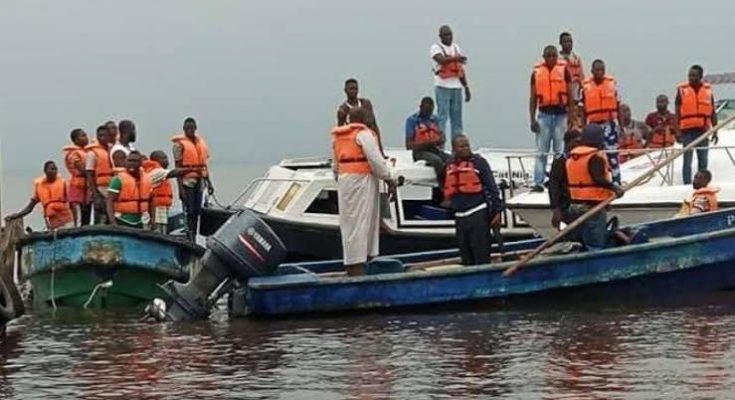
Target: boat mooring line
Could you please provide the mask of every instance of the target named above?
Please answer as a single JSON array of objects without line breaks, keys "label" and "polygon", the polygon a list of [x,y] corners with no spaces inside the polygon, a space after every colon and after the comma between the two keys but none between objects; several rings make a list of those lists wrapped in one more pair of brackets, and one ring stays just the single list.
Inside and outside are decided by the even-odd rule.
[{"label": "boat mooring line", "polygon": [[96,285],[92,292],[90,296],[83,306],[83,309],[87,309],[89,304],[91,303],[95,296],[99,288],[108,288],[112,286],[113,284],[112,280],[106,280],[108,281],[101,282]]}]

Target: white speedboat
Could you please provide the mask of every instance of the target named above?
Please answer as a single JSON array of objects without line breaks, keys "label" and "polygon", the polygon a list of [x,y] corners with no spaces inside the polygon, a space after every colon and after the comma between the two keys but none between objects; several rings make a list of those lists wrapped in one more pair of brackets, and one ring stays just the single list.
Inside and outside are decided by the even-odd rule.
[{"label": "white speedboat", "polygon": [[[682,158],[680,157],[653,177],[639,186],[628,191],[623,198],[613,201],[611,214],[617,215],[621,225],[631,225],[660,219],[669,218],[678,212],[684,199],[692,195],[692,185],[684,185],[682,179]],[[720,207],[735,206],[735,124],[731,124],[719,132],[719,145],[709,147],[709,159],[708,168],[713,174],[712,185],[721,188],[718,196]],[[551,216],[548,193],[536,193],[526,192],[512,196],[505,204],[541,235],[547,237],[552,235],[557,231],[551,225]],[[629,182],[651,169],[655,164],[682,147],[678,144],[672,149],[650,151],[621,165],[622,182]],[[735,113],[735,100],[720,100],[718,104],[718,117],[721,121]],[[692,172],[696,173],[697,163],[695,154],[692,163]]]},{"label": "white speedboat", "polygon": [[[210,235],[237,209],[248,208],[259,214],[285,243],[291,260],[341,258],[341,243],[339,232],[336,182],[332,172],[330,158],[285,159],[269,169],[265,175],[251,182],[231,204],[225,207],[206,206],[203,211],[200,233],[205,236]],[[380,246],[382,255],[450,248],[456,247],[453,216],[448,210],[439,206],[434,195],[437,185],[434,171],[422,161],[414,162],[409,150],[387,150],[386,152],[398,175],[404,178],[404,184],[398,188],[396,198],[391,200],[381,184],[382,229]],[[506,158],[508,154],[517,154],[524,151],[515,149],[480,149],[476,151],[487,159],[493,170],[504,200],[512,190],[516,193],[524,190],[532,172],[517,160]],[[534,236],[534,230],[510,212],[506,212],[502,219],[501,234],[506,241]]]}]

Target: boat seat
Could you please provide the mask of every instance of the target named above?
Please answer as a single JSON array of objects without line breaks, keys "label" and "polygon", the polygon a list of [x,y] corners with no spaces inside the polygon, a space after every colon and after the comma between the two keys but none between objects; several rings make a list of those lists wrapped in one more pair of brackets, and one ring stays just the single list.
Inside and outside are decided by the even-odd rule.
[{"label": "boat seat", "polygon": [[431,205],[421,205],[418,210],[417,215],[417,219],[432,220],[451,220],[452,216],[449,210],[439,207]]}]

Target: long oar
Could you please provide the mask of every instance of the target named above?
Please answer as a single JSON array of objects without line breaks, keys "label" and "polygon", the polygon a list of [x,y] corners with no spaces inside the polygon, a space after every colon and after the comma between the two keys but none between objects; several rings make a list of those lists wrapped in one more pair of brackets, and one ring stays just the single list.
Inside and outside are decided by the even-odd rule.
[{"label": "long oar", "polygon": [[[529,261],[562,238],[568,233],[576,229],[594,215],[610,204],[617,197],[614,195],[601,202],[578,218],[569,225],[519,261],[504,271],[503,275],[507,277],[526,265]],[[679,152],[675,152],[667,158],[657,164],[650,170],[637,178],[628,184],[623,188],[623,192],[626,192],[639,184],[673,161],[682,154],[695,148],[698,144],[707,139],[721,129],[726,125],[735,120],[735,115],[732,115],[724,121],[715,126],[683,148]]]}]

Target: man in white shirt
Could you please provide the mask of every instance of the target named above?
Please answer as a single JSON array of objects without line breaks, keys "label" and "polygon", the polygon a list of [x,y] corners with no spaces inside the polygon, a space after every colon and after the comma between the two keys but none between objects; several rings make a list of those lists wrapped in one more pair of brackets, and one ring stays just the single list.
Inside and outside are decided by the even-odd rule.
[{"label": "man in white shirt", "polygon": [[464,88],[464,101],[469,103],[471,96],[464,67],[467,60],[456,43],[453,43],[453,33],[449,26],[445,25],[440,27],[439,34],[440,42],[431,46],[430,55],[435,63],[434,76],[435,93],[440,130],[447,133],[446,124],[447,120],[451,120],[451,137],[453,138],[463,133],[462,114],[462,93]]},{"label": "man in white shirt", "polygon": [[132,120],[122,120],[119,124],[119,136],[118,141],[114,144],[110,150],[110,156],[113,167],[120,168],[124,168],[126,163],[127,157],[132,150],[137,150],[133,144],[136,139],[136,127]]}]

